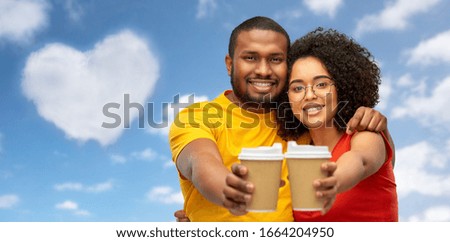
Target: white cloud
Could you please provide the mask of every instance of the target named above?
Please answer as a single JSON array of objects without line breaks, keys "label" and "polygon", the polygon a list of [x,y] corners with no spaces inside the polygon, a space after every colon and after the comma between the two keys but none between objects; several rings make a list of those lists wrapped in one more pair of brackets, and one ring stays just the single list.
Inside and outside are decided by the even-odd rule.
[{"label": "white cloud", "polygon": [[450,222],[450,207],[448,206],[436,206],[427,209],[421,213],[411,216],[406,220],[409,222]]},{"label": "white cloud", "polygon": [[0,40],[3,39],[20,43],[25,43],[30,41],[36,33],[44,28],[48,25],[48,11],[50,7],[46,0],[2,0],[0,3]]},{"label": "white cloud", "polygon": [[163,111],[164,113],[164,120],[165,118],[164,126],[159,128],[153,127],[149,128],[148,131],[152,134],[157,134],[162,136],[166,139],[168,134],[169,134],[170,126],[173,123],[174,119],[178,113],[179,112],[188,106],[194,103],[199,102],[207,101],[209,97],[205,96],[195,96],[195,94],[190,94],[188,95],[184,95],[178,98],[178,102],[175,98],[174,102],[166,106]]},{"label": "white cloud", "polygon": [[90,214],[90,212],[86,210],[83,210],[79,209],[75,211],[74,210],[74,214],[80,216],[89,216]]},{"label": "white cloud", "polygon": [[77,183],[67,182],[68,183],[58,184],[57,184],[54,186],[55,190],[60,191],[81,191],[83,189],[83,185],[81,183]]},{"label": "white cloud", "polygon": [[[108,36],[91,50],[82,52],[60,43],[49,44],[29,56],[23,72],[22,88],[27,98],[34,102],[40,115],[45,119],[64,131],[67,137],[83,142],[94,139],[104,146],[113,143],[123,132],[124,123],[130,123],[138,116],[138,112],[133,112],[127,117],[124,112],[124,104],[128,95],[130,103],[135,103],[143,105],[152,92],[159,75],[159,65],[158,61],[148,47],[146,41],[129,30],[124,30],[114,35]],[[113,126],[108,128],[101,127],[104,123]]]},{"label": "white cloud", "polygon": [[13,194],[8,194],[6,195],[1,195],[0,198],[0,209],[9,209],[17,205],[20,200],[18,196]]},{"label": "white cloud", "polygon": [[414,81],[411,75],[411,74],[408,73],[403,75],[398,79],[397,84],[397,86],[402,87],[410,87],[414,85]]},{"label": "white cloud", "polygon": [[81,183],[75,182],[69,182],[60,184],[56,184],[54,187],[55,190],[60,191],[77,191],[93,193],[98,193],[108,191],[112,189],[113,187],[113,182],[111,181],[107,181],[105,182],[96,184],[88,186],[84,185]]},{"label": "white cloud", "polygon": [[68,200],[65,201],[57,204],[55,206],[56,209],[61,210],[71,211],[73,214],[81,216],[88,216],[91,214],[86,210],[79,209],[78,203]]},{"label": "white cloud", "polygon": [[125,158],[124,156],[117,154],[114,154],[110,155],[110,157],[114,164],[123,164],[127,162],[126,156]]},{"label": "white cloud", "polygon": [[435,64],[443,62],[444,63],[450,63],[450,30],[441,33],[427,40],[421,42],[413,49],[408,51],[409,57],[408,64],[417,64],[428,65]]},{"label": "white cloud", "polygon": [[[131,152],[130,154],[125,156],[116,154],[110,155],[110,159],[111,158],[113,163],[116,164],[124,164],[131,161],[137,161],[135,160],[142,161],[160,161],[165,162],[167,159],[167,157],[159,153],[153,149],[151,148],[145,148],[144,150]],[[163,165],[164,168],[167,165]]]},{"label": "white cloud", "polygon": [[303,0],[304,3],[314,14],[319,15],[327,15],[332,18],[335,16],[338,9],[343,3],[343,0]]},{"label": "white cloud", "polygon": [[404,102],[399,106],[393,108],[392,115],[393,118],[402,118],[409,117],[414,118],[424,126],[435,129],[438,128],[444,128],[450,131],[450,112],[447,112],[448,108],[448,104],[450,101],[450,84],[450,75],[441,81],[437,81],[438,84],[432,86],[428,85],[428,87],[434,87],[429,96],[414,94],[406,98]]},{"label": "white cloud", "polygon": [[424,141],[405,147],[396,150],[396,166],[394,170],[396,178],[397,190],[400,199],[412,193],[417,193],[428,196],[450,196],[450,178],[448,174],[433,172],[436,170],[444,170],[447,166],[450,158],[444,155],[449,153],[443,152],[438,148],[425,141]]},{"label": "white cloud", "polygon": [[406,28],[409,24],[408,22],[412,16],[417,14],[426,12],[437,5],[441,0],[396,0],[395,2],[389,1],[386,7],[379,13],[365,16],[358,22],[355,32],[355,36],[359,36],[367,32],[373,32],[381,30],[402,30]]},{"label": "white cloud", "polygon": [[381,85],[379,87],[380,101],[377,105],[377,108],[381,109],[379,110],[384,110],[387,108],[390,97],[392,93],[392,91],[391,80],[388,78],[384,78],[382,81]]},{"label": "white cloud", "polygon": [[184,203],[184,199],[182,195],[181,191],[175,192],[171,187],[165,186],[161,186],[159,187],[155,187],[150,190],[147,195],[147,198],[151,201],[159,202],[165,204],[182,204]]},{"label": "white cloud", "polygon": [[96,193],[98,193],[108,191],[112,189],[113,187],[113,182],[111,181],[107,181],[102,183],[101,183],[89,186],[88,186],[85,188],[87,192]]},{"label": "white cloud", "polygon": [[395,81],[394,81],[390,83],[395,83],[396,88],[396,92],[402,91],[398,94],[405,96],[401,99],[404,100],[409,96],[422,97],[426,95],[427,90],[429,85],[426,83],[430,81],[425,78],[421,78],[413,77],[410,73],[406,73],[401,76]]},{"label": "white cloud", "polygon": [[165,163],[164,161],[163,168],[175,168],[176,170],[175,163],[171,160],[167,160]]},{"label": "white cloud", "polygon": [[75,22],[79,21],[82,16],[83,16],[84,12],[83,8],[82,7],[77,1],[78,0],[66,0],[65,3],[64,7],[67,12],[70,19]]},{"label": "white cloud", "polygon": [[216,10],[217,6],[217,1],[215,0],[199,0],[198,3],[197,7],[197,11],[196,18],[199,19],[205,18],[208,16],[212,15],[215,10]]},{"label": "white cloud", "polygon": [[450,155],[450,139],[448,140],[447,140],[445,149],[447,153],[449,153]]},{"label": "white cloud", "polygon": [[151,161],[157,158],[158,154],[158,153],[154,151],[154,150],[150,148],[147,148],[142,151],[132,153],[131,156],[139,160],[144,160]]},{"label": "white cloud", "polygon": [[65,201],[61,203],[56,204],[55,206],[57,209],[64,210],[74,210],[78,209],[78,204],[72,201],[68,200]]}]

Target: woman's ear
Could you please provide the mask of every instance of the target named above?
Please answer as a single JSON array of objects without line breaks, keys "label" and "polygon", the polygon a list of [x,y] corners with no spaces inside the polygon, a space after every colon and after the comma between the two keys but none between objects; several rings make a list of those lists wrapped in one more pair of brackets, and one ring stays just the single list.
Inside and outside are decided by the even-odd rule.
[{"label": "woman's ear", "polygon": [[225,62],[227,70],[228,75],[231,76],[232,64],[233,64],[232,62],[232,58],[227,54],[225,58]]}]

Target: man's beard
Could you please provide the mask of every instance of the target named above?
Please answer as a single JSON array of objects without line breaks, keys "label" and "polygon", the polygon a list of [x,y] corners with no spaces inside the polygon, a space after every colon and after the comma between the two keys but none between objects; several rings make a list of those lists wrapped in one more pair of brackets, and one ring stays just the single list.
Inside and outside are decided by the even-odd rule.
[{"label": "man's beard", "polygon": [[230,80],[234,94],[239,100],[241,103],[243,107],[258,109],[262,108],[268,111],[269,111],[273,110],[277,108],[280,97],[280,94],[275,96],[273,96],[270,94],[265,95],[261,97],[251,97],[248,93],[248,92],[243,93],[238,87],[236,87],[234,80],[233,69],[231,72],[231,76]]}]

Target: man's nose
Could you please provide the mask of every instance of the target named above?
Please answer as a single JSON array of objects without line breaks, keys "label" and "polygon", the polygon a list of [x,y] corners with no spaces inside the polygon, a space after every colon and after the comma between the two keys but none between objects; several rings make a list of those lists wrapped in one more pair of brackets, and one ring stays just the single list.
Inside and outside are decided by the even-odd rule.
[{"label": "man's nose", "polygon": [[256,73],[262,76],[270,76],[272,73],[272,68],[270,64],[267,60],[262,59],[258,64],[256,68],[255,73]]}]

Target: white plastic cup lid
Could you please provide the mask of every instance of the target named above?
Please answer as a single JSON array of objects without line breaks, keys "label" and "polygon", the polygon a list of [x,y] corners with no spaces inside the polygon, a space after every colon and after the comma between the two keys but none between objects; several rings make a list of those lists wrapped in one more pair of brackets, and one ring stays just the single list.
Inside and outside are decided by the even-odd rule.
[{"label": "white plastic cup lid", "polygon": [[239,161],[240,160],[283,160],[284,156],[282,152],[282,147],[281,143],[276,143],[272,146],[261,146],[253,148],[243,148],[242,147],[241,152],[238,156]]},{"label": "white plastic cup lid", "polygon": [[331,154],[329,151],[327,146],[323,146],[303,145],[299,145],[294,141],[289,141],[287,145],[287,151],[285,154],[285,158],[331,158]]}]

